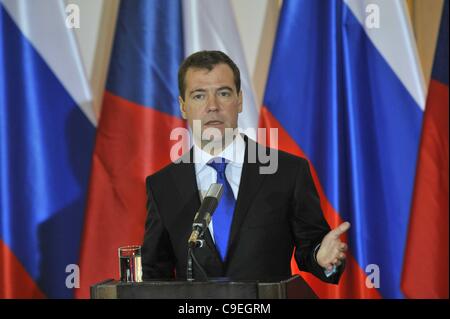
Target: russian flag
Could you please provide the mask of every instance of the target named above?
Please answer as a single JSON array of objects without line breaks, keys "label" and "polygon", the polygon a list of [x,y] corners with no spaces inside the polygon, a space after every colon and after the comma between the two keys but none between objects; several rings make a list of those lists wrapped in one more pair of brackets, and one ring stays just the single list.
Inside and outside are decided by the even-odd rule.
[{"label": "russian flag", "polygon": [[146,213],[145,177],[157,171],[170,162],[170,149],[177,141],[170,141],[171,129],[187,126],[179,111],[177,81],[178,68],[184,57],[198,50],[222,50],[230,54],[240,66],[246,106],[238,124],[245,130],[256,128],[258,118],[254,96],[233,14],[229,0],[211,1],[204,0],[190,1],[173,0],[169,1],[151,0],[121,1],[107,84],[100,121],[97,134],[83,240],[81,263],[81,289],[76,293],[78,297],[89,297],[89,286],[107,278],[118,278],[118,246],[142,243]]},{"label": "russian flag", "polygon": [[1,0],[0,5],[0,298],[72,298],[74,286],[67,285],[67,266],[78,264],[80,239],[82,229],[87,187],[95,133],[95,118],[91,108],[91,96],[73,32],[65,26],[65,8],[62,0],[35,1],[15,0]]},{"label": "russian flag", "polygon": [[321,298],[403,298],[400,285],[419,141],[424,107],[424,86],[405,2],[397,1],[332,0],[328,1],[284,0],[281,12],[261,116],[262,126],[279,128],[279,148],[306,157],[310,162],[324,213],[331,226],[335,227],[345,220],[352,224],[347,238],[350,248],[346,270],[338,286],[325,285],[308,274],[302,274]]},{"label": "russian flag", "polygon": [[402,287],[405,295],[411,298],[449,298],[449,173],[449,66],[448,62],[449,54],[449,1],[445,0],[444,4],[431,79],[428,92],[427,103],[422,130],[420,149],[408,237],[408,243],[405,257]]}]

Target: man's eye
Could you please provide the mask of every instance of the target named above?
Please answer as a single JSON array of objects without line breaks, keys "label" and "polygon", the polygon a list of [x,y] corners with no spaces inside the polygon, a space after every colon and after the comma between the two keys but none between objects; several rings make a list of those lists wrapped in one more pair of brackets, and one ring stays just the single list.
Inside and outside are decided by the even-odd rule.
[{"label": "man's eye", "polygon": [[198,95],[194,95],[193,98],[195,100],[199,100],[203,99],[204,95],[202,94],[196,94]]},{"label": "man's eye", "polygon": [[223,91],[219,92],[219,95],[223,97],[227,97],[231,96],[231,92],[227,91]]}]

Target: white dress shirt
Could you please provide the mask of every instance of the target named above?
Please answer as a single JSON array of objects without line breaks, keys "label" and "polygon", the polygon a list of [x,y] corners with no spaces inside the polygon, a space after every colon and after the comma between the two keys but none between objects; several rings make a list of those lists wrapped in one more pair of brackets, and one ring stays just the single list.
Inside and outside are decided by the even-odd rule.
[{"label": "white dress shirt", "polygon": [[[204,151],[194,143],[193,150],[193,156],[195,167],[196,178],[201,201],[209,188],[211,184],[217,182],[217,173],[215,169],[207,165],[207,164],[211,159],[219,157],[225,158],[230,163],[226,166],[225,175],[232,189],[235,199],[237,199],[243,164],[244,163],[246,143],[239,133],[232,143],[225,148],[222,152],[214,156]],[[213,223],[214,225],[214,214],[212,220],[208,227],[214,241]]]}]

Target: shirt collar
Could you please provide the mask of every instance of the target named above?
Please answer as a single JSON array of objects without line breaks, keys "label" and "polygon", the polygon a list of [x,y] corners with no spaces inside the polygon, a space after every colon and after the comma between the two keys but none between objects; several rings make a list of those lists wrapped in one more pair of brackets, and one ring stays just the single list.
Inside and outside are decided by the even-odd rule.
[{"label": "shirt collar", "polygon": [[245,155],[245,142],[241,135],[242,134],[237,134],[235,138],[232,143],[225,148],[222,152],[214,156],[204,151],[194,143],[193,148],[193,157],[196,169],[197,174],[202,170],[211,159],[218,157],[224,158],[228,161],[230,165],[238,167],[242,167],[244,161]]}]

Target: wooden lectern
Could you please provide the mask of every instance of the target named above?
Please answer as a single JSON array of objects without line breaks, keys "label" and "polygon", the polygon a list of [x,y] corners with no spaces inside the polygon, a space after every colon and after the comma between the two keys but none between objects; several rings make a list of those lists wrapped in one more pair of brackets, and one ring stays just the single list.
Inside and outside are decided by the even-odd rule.
[{"label": "wooden lectern", "polygon": [[231,281],[224,279],[213,279],[206,281],[148,281],[137,283],[126,283],[111,279],[96,284],[91,287],[91,298],[94,299],[316,299],[318,298],[302,277],[296,275],[288,279],[279,281],[268,282],[250,281]]}]

